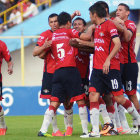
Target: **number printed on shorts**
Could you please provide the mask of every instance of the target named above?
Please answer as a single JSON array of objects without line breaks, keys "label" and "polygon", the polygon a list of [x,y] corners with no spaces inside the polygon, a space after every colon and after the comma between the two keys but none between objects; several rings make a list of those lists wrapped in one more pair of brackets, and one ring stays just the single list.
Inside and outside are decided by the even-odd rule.
[{"label": "number printed on shorts", "polygon": [[126,81],[126,89],[127,91],[131,91],[132,89],[132,81]]},{"label": "number printed on shorts", "polygon": [[118,89],[118,83],[117,79],[112,79],[114,80],[111,80],[112,85],[112,89]]},{"label": "number printed on shorts", "polygon": [[56,46],[57,48],[58,58],[62,59],[65,55],[65,51],[62,47],[64,43],[60,43],[62,44],[57,44]]}]

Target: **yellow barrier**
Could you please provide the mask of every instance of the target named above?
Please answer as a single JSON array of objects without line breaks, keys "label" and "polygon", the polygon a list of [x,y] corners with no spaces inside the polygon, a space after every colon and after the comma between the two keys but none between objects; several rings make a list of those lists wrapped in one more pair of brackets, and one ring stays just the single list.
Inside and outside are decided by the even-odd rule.
[{"label": "yellow barrier", "polygon": [[[23,4],[28,1],[30,0],[23,0],[23,1],[6,10],[0,13],[0,16],[4,16],[4,23],[0,24],[1,25],[5,25],[10,21],[8,20],[7,19],[7,13],[20,6],[21,7],[20,11],[21,9],[20,13],[21,11],[22,22],[23,20]],[[48,3],[50,8],[51,4],[52,0],[42,0],[44,1],[40,0],[37,0],[37,2],[36,6],[38,7],[47,3]],[[14,19],[17,18],[16,16]],[[40,1],[41,1],[41,2],[40,3]]]},{"label": "yellow barrier", "polygon": [[24,83],[25,80],[24,78],[25,70],[24,72],[25,69],[24,64],[25,66],[24,61],[24,39],[27,38],[37,38],[40,36],[25,36],[21,35],[23,36],[2,36],[4,37],[0,36],[0,38],[5,39],[20,39],[21,41],[21,51],[20,49],[21,53],[21,85],[24,86],[25,85],[25,81]]}]

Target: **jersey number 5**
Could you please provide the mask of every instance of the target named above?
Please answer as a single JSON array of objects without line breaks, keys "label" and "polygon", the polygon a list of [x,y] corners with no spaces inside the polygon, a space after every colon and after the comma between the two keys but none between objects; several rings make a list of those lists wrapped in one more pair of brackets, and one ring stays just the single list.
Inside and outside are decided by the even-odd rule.
[{"label": "jersey number 5", "polygon": [[56,45],[57,49],[58,58],[62,59],[65,55],[65,51],[62,47],[64,43],[60,43],[62,44],[58,44]]}]

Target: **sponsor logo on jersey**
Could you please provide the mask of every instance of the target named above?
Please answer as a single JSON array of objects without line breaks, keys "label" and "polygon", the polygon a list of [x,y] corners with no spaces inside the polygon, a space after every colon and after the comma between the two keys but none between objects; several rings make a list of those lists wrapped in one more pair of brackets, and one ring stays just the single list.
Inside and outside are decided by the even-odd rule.
[{"label": "sponsor logo on jersey", "polygon": [[94,41],[94,43],[104,43],[104,40],[102,39],[95,38]]},{"label": "sponsor logo on jersey", "polygon": [[95,46],[95,51],[104,51],[104,48],[103,50],[102,46],[97,47],[99,46]]}]

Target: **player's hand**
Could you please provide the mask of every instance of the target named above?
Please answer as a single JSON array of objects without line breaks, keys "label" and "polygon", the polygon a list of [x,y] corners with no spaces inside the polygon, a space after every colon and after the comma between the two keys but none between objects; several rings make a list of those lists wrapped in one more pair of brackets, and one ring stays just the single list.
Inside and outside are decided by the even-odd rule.
[{"label": "player's hand", "polygon": [[8,62],[8,73],[10,76],[13,72],[13,64],[10,60],[10,62]]},{"label": "player's hand", "polygon": [[75,46],[76,47],[79,43],[76,38],[73,38],[69,40],[69,44],[72,46]]},{"label": "player's hand", "polygon": [[74,13],[75,16],[81,16],[81,15],[80,11],[76,10]]},{"label": "player's hand", "polygon": [[113,20],[124,26],[124,21],[119,18],[120,17],[115,17]]},{"label": "player's hand", "polygon": [[107,58],[103,66],[103,72],[104,74],[108,74],[109,72],[110,63],[110,59],[108,58]]},{"label": "player's hand", "polygon": [[72,20],[75,16],[81,16],[81,15],[80,11],[76,10],[71,16]]},{"label": "player's hand", "polygon": [[45,42],[43,46],[46,48],[47,48],[51,47],[52,43],[52,40],[49,40],[48,42],[48,37],[45,41]]}]

